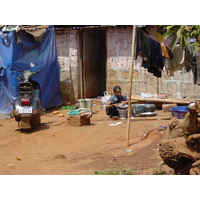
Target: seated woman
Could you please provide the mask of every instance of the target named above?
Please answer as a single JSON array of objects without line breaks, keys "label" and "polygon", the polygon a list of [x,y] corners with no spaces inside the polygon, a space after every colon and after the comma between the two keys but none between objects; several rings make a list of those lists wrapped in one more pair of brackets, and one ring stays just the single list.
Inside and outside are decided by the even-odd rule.
[{"label": "seated woman", "polygon": [[116,85],[113,89],[114,95],[112,95],[108,101],[108,104],[107,102],[105,109],[106,107],[106,114],[112,118],[114,116],[119,116],[119,113],[117,107],[118,109],[118,105],[119,103],[126,104],[127,102],[127,97],[122,95],[121,94],[121,89],[120,87]]}]

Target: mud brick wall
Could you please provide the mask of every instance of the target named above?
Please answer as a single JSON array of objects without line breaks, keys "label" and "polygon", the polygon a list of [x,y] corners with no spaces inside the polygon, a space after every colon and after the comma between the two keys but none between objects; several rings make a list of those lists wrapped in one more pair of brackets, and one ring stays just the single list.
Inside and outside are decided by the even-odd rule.
[{"label": "mud brick wall", "polygon": [[60,82],[62,97],[63,102],[66,103],[74,103],[78,97],[78,75],[79,71],[78,66],[78,45],[79,47],[78,40],[78,31],[76,30],[67,30],[60,32],[56,32],[57,49],[58,59],[60,66],[61,70],[60,71]]}]

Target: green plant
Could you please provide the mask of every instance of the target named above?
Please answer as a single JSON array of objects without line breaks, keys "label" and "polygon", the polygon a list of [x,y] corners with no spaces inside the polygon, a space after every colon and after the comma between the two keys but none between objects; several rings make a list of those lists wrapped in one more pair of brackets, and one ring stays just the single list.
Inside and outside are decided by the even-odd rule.
[{"label": "green plant", "polygon": [[93,175],[135,175],[137,172],[137,170],[133,170],[128,168],[125,167],[127,166],[116,166],[112,168],[111,168],[101,171],[100,170],[96,170],[92,173],[90,174]]},{"label": "green plant", "polygon": [[171,173],[169,171],[163,170],[162,165],[163,164],[157,164],[157,167],[155,168],[153,168],[153,175],[168,175]]},{"label": "green plant", "polygon": [[165,26],[166,32],[164,35],[164,39],[165,41],[168,37],[173,36],[173,38],[171,44],[171,49],[175,49],[174,48],[178,41],[180,42],[180,47],[183,48],[189,43],[190,38],[194,38],[194,43],[191,45],[195,46],[196,50],[196,51],[200,51],[200,25],[173,25],[169,26]]}]

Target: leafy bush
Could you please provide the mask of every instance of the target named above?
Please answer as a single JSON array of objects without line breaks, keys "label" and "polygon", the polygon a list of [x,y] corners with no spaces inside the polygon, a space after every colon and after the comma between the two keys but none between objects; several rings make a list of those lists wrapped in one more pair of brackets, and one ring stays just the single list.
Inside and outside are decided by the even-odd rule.
[{"label": "leafy bush", "polygon": [[173,39],[171,45],[171,49],[173,49],[176,45],[179,40],[180,43],[180,47],[183,48],[188,44],[190,39],[192,38],[194,39],[193,44],[190,45],[193,46],[196,48],[196,51],[200,51],[200,25],[169,25],[171,26],[167,26],[164,28],[168,31],[164,34],[164,40],[171,36],[173,36]]},{"label": "leafy bush", "polygon": [[174,175],[174,171],[172,170],[170,170],[166,171],[168,170],[163,170],[162,165],[164,164],[158,164],[156,168],[153,168],[153,175]]},{"label": "leafy bush", "polygon": [[118,167],[119,166],[111,168],[110,168],[103,171],[97,170],[96,170],[92,173],[90,174],[93,175],[135,175],[136,172],[137,174],[137,170],[133,170],[125,167],[126,166]]}]

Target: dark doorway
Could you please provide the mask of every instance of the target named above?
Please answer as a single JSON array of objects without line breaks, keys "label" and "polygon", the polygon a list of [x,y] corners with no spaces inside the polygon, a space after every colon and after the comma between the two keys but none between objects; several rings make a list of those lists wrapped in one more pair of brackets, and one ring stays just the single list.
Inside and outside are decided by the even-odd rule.
[{"label": "dark doorway", "polygon": [[82,43],[83,47],[82,52],[83,80],[83,97],[86,98],[95,98],[98,96],[102,96],[104,91],[106,90],[106,66],[105,68],[106,62],[106,54],[105,35],[105,31],[103,30],[84,30],[83,32],[82,39]]}]

